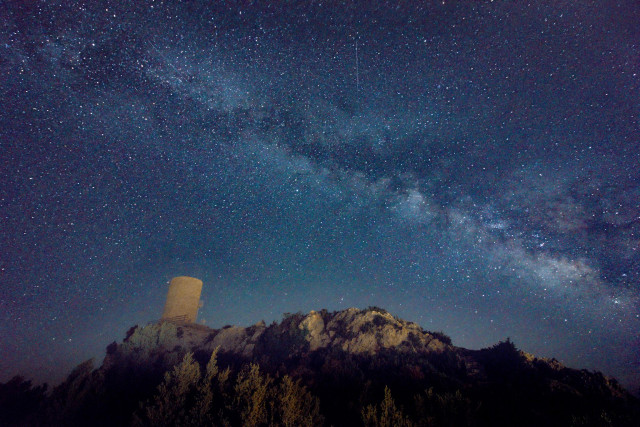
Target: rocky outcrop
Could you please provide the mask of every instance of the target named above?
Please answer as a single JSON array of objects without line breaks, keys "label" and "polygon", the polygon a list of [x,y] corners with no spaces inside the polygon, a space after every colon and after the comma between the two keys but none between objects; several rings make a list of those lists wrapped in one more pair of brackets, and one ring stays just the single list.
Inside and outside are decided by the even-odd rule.
[{"label": "rocky outcrop", "polygon": [[312,351],[326,347],[331,343],[331,338],[328,331],[325,327],[324,321],[320,313],[312,311],[300,322],[299,327],[301,330],[306,332],[306,339],[309,343],[310,349]]},{"label": "rocky outcrop", "polygon": [[[518,350],[508,341],[483,350],[468,350],[453,346],[449,338],[441,334],[423,330],[418,324],[400,319],[381,308],[371,307],[367,309],[350,308],[339,312],[313,311],[307,314],[286,314],[282,321],[268,326],[262,321],[250,327],[228,326],[218,329],[195,324],[179,324],[163,321],[131,328],[122,344],[112,343],[107,350],[107,355],[100,370],[106,372],[111,369],[166,370],[178,363],[186,353],[209,355],[217,348],[221,354],[229,354],[233,359],[247,362],[272,363],[277,366],[287,361],[307,357],[315,353],[329,354],[372,359],[391,354],[397,357],[404,354],[411,360],[428,360],[429,370],[460,377],[460,381],[481,385],[490,383],[506,373],[513,372],[544,377],[545,387],[553,391],[581,394],[578,390],[583,384],[592,384],[588,387],[605,390],[608,395],[619,397],[627,396],[627,392],[613,380],[600,374],[566,368],[555,359],[542,359]],[[423,377],[429,373],[420,368],[413,374]]]},{"label": "rocky outcrop", "polygon": [[[135,412],[160,391],[159,384],[172,378],[196,378],[203,372],[218,372],[221,379],[216,389],[231,402],[241,402],[234,394],[249,384],[278,384],[271,395],[291,395],[282,386],[288,384],[300,392],[300,384],[319,399],[325,425],[361,425],[363,413],[373,414],[383,394],[388,408],[387,390],[392,390],[394,398],[416,425],[550,425],[636,425],[640,410],[638,402],[615,381],[599,373],[567,368],[554,359],[542,359],[518,350],[510,340],[482,350],[469,350],[452,345],[450,339],[441,333],[425,331],[418,324],[397,318],[381,308],[372,307],[363,310],[354,308],[336,312],[318,311],[285,315],[281,322],[267,325],[263,321],[248,327],[231,326],[215,329],[195,324],[178,324],[167,321],[131,328],[122,343],[110,344],[102,367],[92,372],[90,361],[75,369],[64,384],[54,390],[47,409],[62,417],[56,425],[96,425],[96,419],[103,419],[102,425],[129,425]],[[242,425],[242,417],[236,414],[230,425]],[[208,393],[206,388],[181,388],[188,391]],[[212,353],[221,370],[211,368]],[[42,419],[51,419],[46,412]]]},{"label": "rocky outcrop", "polygon": [[256,344],[266,328],[263,321],[262,323],[249,328],[234,326],[222,329],[216,334],[207,348],[212,350],[219,347],[221,350],[235,353],[247,358],[253,356],[254,351]]},{"label": "rocky outcrop", "polygon": [[[423,330],[418,324],[398,319],[383,309],[371,308],[365,310],[351,308],[340,312],[312,311],[306,315],[298,314],[290,315],[280,324],[273,324],[267,327],[263,321],[250,327],[230,326],[219,329],[213,329],[202,325],[192,324],[180,325],[169,322],[151,323],[145,326],[133,328],[128,334],[123,343],[110,351],[105,362],[107,366],[115,360],[130,357],[137,359],[146,359],[160,357],[168,359],[168,363],[180,358],[188,351],[194,352],[201,351],[210,352],[217,348],[224,352],[233,353],[248,359],[254,358],[257,346],[264,352],[265,347],[263,337],[267,330],[272,335],[294,337],[296,346],[291,347],[292,352],[311,352],[323,349],[335,349],[351,354],[364,354],[373,355],[380,351],[394,349],[401,352],[427,353],[444,351],[453,347],[431,333]],[[300,347],[301,343],[308,344]]]},{"label": "rocky outcrop", "polygon": [[313,311],[306,316],[300,323],[299,328],[306,332],[305,338],[309,343],[311,351],[322,348],[331,347],[339,348],[348,353],[357,354],[374,354],[384,349],[397,349],[401,351],[426,352],[435,351],[442,351],[448,346],[431,334],[423,330],[419,325],[396,318],[385,310],[376,308],[372,308],[365,310],[352,308],[330,315],[325,313],[325,317],[329,319],[326,325],[321,313]]}]

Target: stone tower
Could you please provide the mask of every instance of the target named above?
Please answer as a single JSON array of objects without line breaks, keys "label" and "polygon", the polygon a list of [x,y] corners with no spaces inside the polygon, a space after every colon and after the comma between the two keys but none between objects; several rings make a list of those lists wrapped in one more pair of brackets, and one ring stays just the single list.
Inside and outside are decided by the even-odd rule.
[{"label": "stone tower", "polygon": [[201,280],[195,278],[184,276],[172,278],[170,283],[166,301],[162,318],[164,320],[188,323],[195,323],[200,305],[200,297],[203,284]]}]

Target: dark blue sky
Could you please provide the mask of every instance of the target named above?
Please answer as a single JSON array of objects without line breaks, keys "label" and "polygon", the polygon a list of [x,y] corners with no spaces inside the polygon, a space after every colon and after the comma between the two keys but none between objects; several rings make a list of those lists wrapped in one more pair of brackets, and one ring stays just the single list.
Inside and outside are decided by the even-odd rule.
[{"label": "dark blue sky", "polygon": [[478,349],[509,337],[522,349],[540,356],[555,357],[573,367],[598,369],[635,388],[640,385],[640,236],[640,5],[632,0],[592,2],[552,1],[522,2],[502,1],[366,3],[308,2],[134,2],[2,2],[0,10],[0,382],[18,373],[53,382],[86,357],[101,357],[108,342],[121,339],[128,327],[159,318],[170,277],[186,274],[204,279],[202,318],[211,327],[276,320],[285,312],[380,305],[398,316],[451,335],[455,344]]}]

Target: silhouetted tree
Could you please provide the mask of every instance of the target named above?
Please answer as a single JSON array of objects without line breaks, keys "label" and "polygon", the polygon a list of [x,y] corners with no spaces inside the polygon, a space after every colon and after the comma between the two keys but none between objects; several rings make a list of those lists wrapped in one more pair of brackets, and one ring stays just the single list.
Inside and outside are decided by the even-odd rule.
[{"label": "silhouetted tree", "polygon": [[103,392],[101,375],[93,370],[94,359],[89,359],[74,368],[65,381],[53,389],[45,411],[46,423],[50,425],[78,425],[89,422],[100,413]]},{"label": "silhouetted tree", "polygon": [[45,395],[47,388],[46,384],[39,386],[33,387],[31,381],[19,376],[15,376],[6,383],[0,384],[0,425],[18,425],[27,424],[37,410],[41,408],[46,396]]},{"label": "silhouetted tree", "polygon": [[448,426],[452,427],[472,425],[477,407],[458,390],[453,393],[449,392],[445,392],[437,393],[432,386],[424,394],[420,394],[415,397],[415,401],[418,418],[426,425],[433,426]]}]

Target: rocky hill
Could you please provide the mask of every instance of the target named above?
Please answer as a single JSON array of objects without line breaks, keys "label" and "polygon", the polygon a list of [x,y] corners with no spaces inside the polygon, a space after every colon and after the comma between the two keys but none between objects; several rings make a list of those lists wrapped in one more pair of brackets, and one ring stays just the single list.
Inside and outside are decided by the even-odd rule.
[{"label": "rocky hill", "polygon": [[112,343],[101,366],[94,370],[90,360],[77,367],[62,384],[48,393],[18,378],[0,386],[1,421],[5,424],[32,425],[418,425],[636,425],[640,413],[638,401],[613,380],[599,373],[566,368],[556,361],[538,358],[520,351],[508,340],[482,350],[469,350],[453,346],[450,339],[441,333],[427,332],[415,323],[404,321],[379,308],[371,307],[364,310],[353,308],[342,311],[286,314],[281,322],[267,326],[264,322],[248,327],[228,326],[221,329],[212,329],[201,325],[161,322],[131,328],[122,343]]}]

